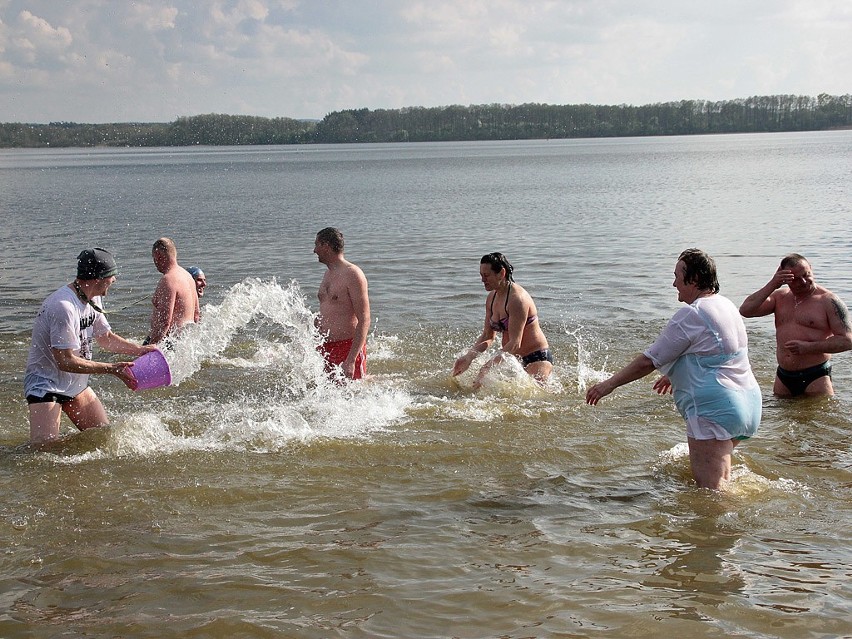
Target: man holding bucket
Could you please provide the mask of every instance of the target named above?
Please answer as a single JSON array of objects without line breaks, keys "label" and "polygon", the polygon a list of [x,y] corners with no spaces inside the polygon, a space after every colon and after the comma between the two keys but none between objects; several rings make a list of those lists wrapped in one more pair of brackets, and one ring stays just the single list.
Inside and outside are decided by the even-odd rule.
[{"label": "man holding bucket", "polygon": [[154,346],[140,346],[113,333],[102,308],[102,298],[115,280],[118,270],[113,256],[102,248],[83,250],[78,257],[77,277],[73,282],[59,289],[45,299],[35,321],[24,381],[24,392],[29,407],[30,443],[41,444],[58,439],[61,415],[64,411],[79,430],[107,425],[109,421],[103,406],[88,382],[89,374],[112,374],[134,389],[137,383],[130,370],[131,362],[106,363],[92,360],[92,341],[105,350],[124,355],[139,356],[154,350]]}]

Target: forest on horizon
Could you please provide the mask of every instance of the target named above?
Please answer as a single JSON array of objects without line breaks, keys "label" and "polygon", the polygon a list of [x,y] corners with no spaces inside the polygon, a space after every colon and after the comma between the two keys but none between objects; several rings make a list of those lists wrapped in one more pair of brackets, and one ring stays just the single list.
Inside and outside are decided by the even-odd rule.
[{"label": "forest on horizon", "polygon": [[775,95],[723,101],[685,100],[640,106],[624,105],[555,105],[532,103],[517,105],[500,104],[389,109],[350,109],[332,112],[319,121],[236,115],[212,114],[180,117],[172,123],[125,123],[91,124],[68,122],[53,122],[46,124],[0,123],[0,148],[91,147],[126,147],[264,145],[292,144],[510,140],[687,135],[760,132],[809,131],[852,128],[852,94],[834,96],[823,93],[817,96]]}]

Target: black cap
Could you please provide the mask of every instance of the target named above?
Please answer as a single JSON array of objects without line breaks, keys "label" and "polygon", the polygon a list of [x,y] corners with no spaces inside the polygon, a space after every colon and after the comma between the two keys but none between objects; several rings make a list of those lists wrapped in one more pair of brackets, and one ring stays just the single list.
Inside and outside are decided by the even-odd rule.
[{"label": "black cap", "polygon": [[110,277],[118,274],[118,268],[114,257],[107,251],[101,248],[85,249],[78,256],[77,278],[83,280],[101,279]]}]

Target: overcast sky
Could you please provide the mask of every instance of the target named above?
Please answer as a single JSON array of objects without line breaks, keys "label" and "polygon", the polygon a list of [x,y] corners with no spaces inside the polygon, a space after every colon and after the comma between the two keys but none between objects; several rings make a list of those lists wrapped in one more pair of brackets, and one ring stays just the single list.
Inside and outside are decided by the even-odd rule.
[{"label": "overcast sky", "polygon": [[183,116],[211,113],[317,118],[339,109],[539,102],[554,104],[643,104],[684,99],[721,100],[773,94],[840,95],[852,92],[852,0],[93,0],[0,0],[0,122],[167,122]]}]

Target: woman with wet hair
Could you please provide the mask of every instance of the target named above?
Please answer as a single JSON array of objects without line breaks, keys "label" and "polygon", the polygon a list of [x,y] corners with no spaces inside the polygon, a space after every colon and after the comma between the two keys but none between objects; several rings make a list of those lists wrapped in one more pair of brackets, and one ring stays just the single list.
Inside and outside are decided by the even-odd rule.
[{"label": "woman with wet hair", "polygon": [[488,294],[485,304],[485,318],[483,330],[471,348],[455,362],[451,375],[456,376],[466,371],[477,356],[488,350],[497,335],[501,336],[501,351],[483,366],[476,378],[474,388],[479,388],[485,375],[491,367],[509,355],[519,358],[525,371],[540,382],[545,382],[553,370],[553,358],[546,338],[539,325],[537,309],[533,300],[524,288],[514,282],[512,265],[502,253],[494,252],[483,256],[480,261],[480,278]]},{"label": "woman with wet hair", "polygon": [[612,376],[587,389],[586,403],[594,405],[619,387],[642,378],[656,370],[664,374],[652,386],[660,394],[673,393],[676,406],[685,420],[691,470],[699,488],[722,489],[730,479],[732,452],[738,444],[756,434],[762,414],[761,393],[750,365],[746,329],[737,307],[720,293],[715,261],[704,251],[692,248],[681,253],[675,266],[673,286],[677,289],[679,301],[687,305],[677,311],[654,343]]}]

